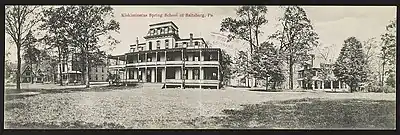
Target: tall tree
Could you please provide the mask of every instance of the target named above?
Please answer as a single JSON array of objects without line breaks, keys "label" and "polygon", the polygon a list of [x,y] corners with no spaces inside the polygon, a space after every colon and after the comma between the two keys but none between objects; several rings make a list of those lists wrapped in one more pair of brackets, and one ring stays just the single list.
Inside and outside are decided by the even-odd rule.
[{"label": "tall tree", "polygon": [[275,49],[272,43],[267,42],[263,42],[260,46],[256,47],[254,53],[250,62],[251,68],[245,70],[249,70],[256,78],[265,80],[266,82],[266,91],[268,88],[269,81],[273,81],[273,85],[272,88],[275,89],[276,84],[284,80],[284,76],[282,71],[282,67],[281,58],[278,54],[277,49]]},{"label": "tall tree", "polygon": [[367,84],[370,86],[376,86],[377,82],[376,80],[379,79],[376,77],[380,76],[379,65],[380,65],[378,62],[378,49],[379,45],[378,41],[374,38],[369,38],[369,39],[363,42],[363,50],[365,53],[365,57],[367,64]]},{"label": "tall tree", "polygon": [[221,52],[222,59],[221,62],[221,75],[222,83],[223,81],[224,85],[227,85],[229,80],[231,79],[232,73],[232,66],[233,62],[231,57],[228,53],[223,50]]},{"label": "tall tree", "polygon": [[[239,51],[238,50],[237,55],[233,64],[233,72],[231,72],[237,76],[243,77],[247,79],[249,77],[249,73],[250,73],[248,69],[250,69],[249,59],[246,51]],[[248,87],[250,87],[248,83],[247,82]]]},{"label": "tall tree", "polygon": [[[260,31],[260,27],[264,25],[268,22],[266,18],[267,11],[268,11],[266,6],[240,6],[240,7],[236,9],[236,13],[239,18],[238,19],[234,19],[230,17],[222,19],[220,32],[229,32],[228,38],[228,42],[232,41],[234,39],[238,39],[243,40],[249,42],[250,49],[250,53],[253,53],[253,50],[254,46],[258,46],[259,38],[259,36],[263,33]],[[256,43],[254,43],[254,40],[256,40]]]},{"label": "tall tree", "polygon": [[63,75],[62,70],[63,68],[64,70],[65,56],[67,56],[69,52],[68,49],[70,45],[71,47],[69,40],[72,39],[68,34],[69,25],[67,21],[66,22],[67,18],[71,17],[70,13],[65,6],[55,8],[53,7],[47,9],[43,11],[43,15],[42,19],[43,23],[40,28],[45,31],[46,31],[46,35],[43,37],[42,41],[44,41],[44,43],[48,45],[47,51],[51,51],[54,49],[56,50],[57,54],[55,57],[58,59],[56,63],[58,63],[59,73],[59,79],[60,85],[63,85]]},{"label": "tall tree", "polygon": [[[381,83],[382,87],[384,85],[384,81],[386,77],[386,75],[393,73],[395,73],[396,63],[396,23],[395,21],[391,21],[389,25],[386,26],[386,34],[385,32],[382,36],[381,34],[381,39],[383,43],[381,50],[382,68],[382,76]],[[389,68],[386,68],[386,66],[389,66]]]},{"label": "tall tree", "polygon": [[17,90],[20,90],[20,85],[21,65],[21,48],[27,41],[27,36],[29,32],[30,31],[34,31],[36,25],[39,21],[38,13],[36,11],[38,8],[38,6],[12,5],[14,6],[6,6],[5,9],[5,32],[11,37],[13,41],[16,46],[17,52],[17,78],[16,76],[17,82]]},{"label": "tall tree", "polygon": [[[82,54],[83,58],[82,60],[85,62],[84,79],[85,77],[86,88],[90,88],[89,79],[89,67],[94,64],[90,61],[91,56],[94,52],[98,52],[99,48],[105,45],[110,46],[120,42],[111,36],[111,32],[119,32],[120,27],[118,22],[113,19],[113,9],[109,6],[93,6],[85,5],[83,6],[70,6],[66,8],[71,14],[71,16],[67,18],[68,24],[70,24],[68,31],[68,33],[71,37],[72,46],[78,48]],[[105,38],[106,42],[103,42],[106,44],[101,44],[101,38]]]},{"label": "tall tree", "polygon": [[302,61],[307,60],[311,57],[307,53],[319,44],[318,41],[319,38],[312,25],[310,20],[308,18],[306,13],[304,9],[298,6],[289,6],[284,8],[284,16],[279,19],[281,23],[283,28],[270,36],[270,38],[278,40],[280,44],[278,51],[280,55],[284,56],[288,66],[289,72],[289,88],[293,90],[293,83],[294,65]]},{"label": "tall tree", "polygon": [[367,62],[365,58],[365,54],[362,47],[362,43],[354,37],[350,37],[344,41],[344,43],[343,47],[335,64],[334,69],[334,73],[338,78],[340,81],[345,82],[349,85],[350,89],[351,92],[355,91],[360,85],[360,83],[362,83],[366,81],[367,75]]}]

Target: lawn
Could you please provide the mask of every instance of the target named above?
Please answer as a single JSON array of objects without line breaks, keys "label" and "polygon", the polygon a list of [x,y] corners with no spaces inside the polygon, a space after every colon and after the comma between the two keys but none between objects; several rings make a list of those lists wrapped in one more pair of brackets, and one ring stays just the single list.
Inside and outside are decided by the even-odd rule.
[{"label": "lawn", "polygon": [[240,89],[212,90],[188,89],[165,89],[122,87],[118,88],[112,87],[106,87],[95,90],[77,90],[64,93],[52,92],[47,92],[34,96],[10,99],[5,102],[5,128],[308,128],[387,128],[391,129],[395,128],[396,109],[395,102],[395,93],[388,94],[382,93],[340,93],[310,92],[271,92],[251,91]]}]

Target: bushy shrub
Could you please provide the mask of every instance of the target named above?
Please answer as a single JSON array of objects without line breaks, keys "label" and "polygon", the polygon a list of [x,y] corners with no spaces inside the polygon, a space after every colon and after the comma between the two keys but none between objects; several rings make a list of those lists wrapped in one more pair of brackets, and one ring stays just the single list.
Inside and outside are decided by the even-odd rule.
[{"label": "bushy shrub", "polygon": [[365,88],[365,91],[370,92],[382,92],[381,86],[377,85],[369,85],[365,86],[364,90]]},{"label": "bushy shrub", "polygon": [[396,86],[396,78],[394,74],[390,74],[386,81],[387,82],[385,83],[393,88],[397,87]]},{"label": "bushy shrub", "polygon": [[375,85],[367,85],[365,88],[366,91],[369,92],[379,92],[392,93],[396,92],[396,89],[393,87],[386,85],[382,87],[383,86]]},{"label": "bushy shrub", "polygon": [[386,93],[395,93],[396,92],[396,88],[394,87],[390,87],[392,86],[384,85],[386,86],[382,87],[382,90]]}]

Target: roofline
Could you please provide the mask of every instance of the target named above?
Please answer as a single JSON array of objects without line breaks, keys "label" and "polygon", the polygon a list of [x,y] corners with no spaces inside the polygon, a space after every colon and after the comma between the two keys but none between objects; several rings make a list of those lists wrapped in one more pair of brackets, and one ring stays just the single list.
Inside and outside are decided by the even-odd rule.
[{"label": "roofline", "polygon": [[171,21],[165,21],[167,22],[163,22],[152,24],[148,25],[150,26],[152,26],[159,25],[166,24],[170,23],[178,29],[179,29],[176,24],[175,24]]}]

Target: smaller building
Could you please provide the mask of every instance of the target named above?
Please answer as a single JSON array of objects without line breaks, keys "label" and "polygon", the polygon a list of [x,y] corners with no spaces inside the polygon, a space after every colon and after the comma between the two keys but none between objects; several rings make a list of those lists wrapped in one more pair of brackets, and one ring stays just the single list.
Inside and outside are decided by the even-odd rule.
[{"label": "smaller building", "polygon": [[36,70],[32,68],[29,64],[24,64],[20,67],[22,67],[21,78],[21,83],[43,83],[51,79],[47,77],[47,76],[42,70],[40,66],[35,66],[39,68]]},{"label": "smaller building", "polygon": [[349,88],[347,84],[338,80],[335,76],[333,72],[333,68],[334,64],[332,63],[326,62],[324,63],[320,62],[318,66],[317,62],[315,60],[315,55],[314,57],[313,55],[311,60],[304,63],[303,63],[302,67],[298,72],[298,76],[299,78],[297,79],[299,86],[300,89],[324,90],[328,89],[333,90],[348,90]]}]

